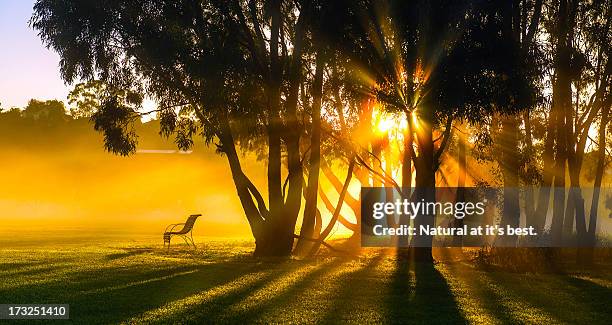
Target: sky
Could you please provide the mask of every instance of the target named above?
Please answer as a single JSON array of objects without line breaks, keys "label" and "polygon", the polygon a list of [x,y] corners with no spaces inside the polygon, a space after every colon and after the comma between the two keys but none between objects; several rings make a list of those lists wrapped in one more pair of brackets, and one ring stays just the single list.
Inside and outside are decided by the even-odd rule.
[{"label": "sky", "polygon": [[5,109],[12,107],[24,107],[32,97],[40,100],[55,99],[66,101],[66,97],[71,87],[62,81],[59,71],[59,56],[53,51],[46,49],[34,30],[29,27],[28,22],[32,14],[33,0],[0,0],[0,99],[1,107]]}]

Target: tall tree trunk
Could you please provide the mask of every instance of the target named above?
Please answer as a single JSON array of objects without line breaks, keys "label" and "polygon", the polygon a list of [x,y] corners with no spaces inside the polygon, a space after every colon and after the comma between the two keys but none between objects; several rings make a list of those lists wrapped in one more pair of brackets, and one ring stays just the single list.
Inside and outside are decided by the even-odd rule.
[{"label": "tall tree trunk", "polygon": [[[304,213],[300,237],[305,238],[313,238],[317,208],[318,189],[319,183],[320,159],[321,135],[321,111],[322,95],[323,73],[325,63],[321,51],[317,55],[314,81],[313,82],[313,99],[310,148],[309,166]],[[309,246],[305,241],[299,241],[296,250],[299,254],[302,250],[304,245]]]},{"label": "tall tree trunk", "polygon": [[[515,115],[501,116],[502,127],[498,146],[500,151],[498,163],[502,172],[503,184],[503,205],[501,223],[502,226],[518,227],[520,220],[519,191],[519,166],[518,119]],[[502,36],[512,42],[512,48],[520,48],[520,10],[516,1],[503,1],[501,5],[502,21]],[[497,238],[503,246],[514,246],[516,243],[517,236],[506,236]],[[511,80],[515,80],[517,75],[511,64],[505,64],[503,68],[504,74]],[[516,54],[510,50],[509,55],[510,55],[509,62],[516,60]],[[512,109],[511,103],[505,109]]]},{"label": "tall tree trunk", "polygon": [[[412,185],[412,163],[413,145],[414,141],[413,136],[412,121],[412,117],[410,113],[406,114],[407,124],[407,129],[404,138],[404,143],[402,162],[402,189],[403,199],[407,199],[410,198]],[[408,236],[400,236],[398,244],[401,247],[407,247],[409,244]],[[411,221],[408,215],[402,214],[400,217],[400,224],[409,226]]]},{"label": "tall tree trunk", "polygon": [[[268,129],[268,173],[267,177],[270,213],[268,220],[270,223],[267,230],[268,236],[272,237],[277,233],[281,231],[280,226],[284,206],[281,183],[281,130],[280,107],[280,88],[282,75],[279,56],[279,35],[281,24],[281,4],[282,0],[272,0],[270,5],[271,15],[270,60],[270,78],[268,88],[268,102],[270,114]],[[268,247],[271,254],[275,254],[273,251],[279,248]]]},{"label": "tall tree trunk", "polygon": [[[250,226],[251,230],[256,242],[255,255],[260,255],[260,251],[265,250],[268,244],[265,228],[266,225],[262,213],[266,215],[265,206],[256,207],[249,186],[250,182],[242,170],[229,123],[226,117],[222,116],[221,121],[222,127],[219,136],[222,151],[226,155],[236,190],[240,201]],[[262,198],[259,205],[263,205],[263,200]],[[257,195],[260,193],[252,193]]]},{"label": "tall tree trunk", "polygon": [[[435,117],[436,104],[433,99],[437,97],[435,91],[437,86],[434,82],[430,82],[428,92],[418,109],[419,115],[419,130],[416,134],[419,154],[415,164],[415,185],[417,193],[416,198],[419,202],[422,198],[426,202],[435,202],[436,196],[435,168],[437,163],[434,159],[434,151],[433,132]],[[423,36],[421,41],[423,59],[422,66],[427,67],[433,67],[438,45],[442,46],[443,33],[435,26],[435,13],[432,7],[432,2],[426,1],[419,1],[419,8],[417,28]],[[421,235],[413,238],[413,259],[420,262],[433,263],[432,247],[433,237],[428,235]],[[420,226],[435,226],[435,215],[427,214],[418,216],[413,220],[418,233]]]},{"label": "tall tree trunk", "polygon": [[413,140],[412,119],[410,112],[406,117],[407,121],[407,129],[404,135],[404,143],[402,162],[402,183],[403,193],[406,198],[410,195],[409,191],[412,186],[412,158],[413,160],[412,153]]},{"label": "tall tree trunk", "polygon": [[[559,245],[562,240],[562,234],[565,211],[566,181],[565,183],[566,165],[566,155],[565,138],[562,131],[565,123],[563,117],[557,117],[557,121],[556,125],[557,131],[554,171],[555,174],[554,179],[553,194],[554,192],[553,213],[551,228],[552,240],[554,245]],[[560,111],[563,108],[559,107]]]},{"label": "tall tree trunk", "polygon": [[[514,116],[507,116],[502,119],[502,129],[500,142],[501,150],[501,166],[503,177],[504,187],[503,191],[504,193],[503,210],[501,224],[505,226],[515,227],[519,227],[520,217],[519,192],[519,173],[518,150],[518,119]],[[504,236],[504,243],[508,246],[515,246],[517,237],[512,236]]]},{"label": "tall tree trunk", "polygon": [[557,133],[556,142],[554,193],[553,216],[551,230],[553,244],[558,245],[562,243],[562,234],[565,211],[565,179],[567,156],[567,138],[562,130],[567,127],[566,123],[571,123],[571,121],[566,121],[566,110],[571,109],[571,85],[570,70],[571,56],[572,32],[576,4],[574,0],[560,0],[558,15],[556,35],[557,43],[557,47],[554,60],[555,72],[555,80],[553,86],[553,112],[555,117]]},{"label": "tall tree trunk", "polygon": [[[418,192],[417,201],[422,199],[426,202],[435,202],[436,197],[435,180],[435,171],[433,135],[434,112],[431,105],[424,105],[421,111],[420,128],[417,137],[419,152],[419,156],[417,160],[415,185]],[[414,252],[413,256],[415,261],[426,262],[433,262],[432,249],[431,247],[433,240],[432,236],[426,235],[420,235],[413,239]],[[414,219],[417,232],[421,226],[435,226],[435,215],[431,214],[425,214],[419,215]]]},{"label": "tall tree trunk", "polygon": [[566,119],[567,123],[565,130],[567,148],[568,166],[570,181],[570,186],[568,199],[565,214],[563,229],[563,237],[568,238],[572,235],[574,226],[574,219],[576,222],[576,230],[579,237],[584,237],[586,233],[586,224],[584,206],[584,201],[580,184],[580,173],[582,165],[582,157],[585,148],[578,146],[576,137],[578,136],[574,131],[574,122],[573,111],[571,108],[566,111]]},{"label": "tall tree trunk", "polygon": [[298,121],[297,112],[297,108],[299,89],[302,82],[302,53],[305,34],[304,27],[305,21],[309,11],[308,5],[300,13],[295,28],[294,46],[289,74],[289,92],[286,104],[286,123],[285,138],[287,150],[288,182],[288,190],[284,205],[282,218],[280,226],[283,232],[279,235],[283,252],[289,252],[293,249],[294,235],[295,228],[300,210],[302,201],[303,183],[303,170],[300,152],[300,141],[301,127]]},{"label": "tall tree trunk", "polygon": [[554,142],[556,131],[554,125],[554,114],[551,112],[548,119],[547,126],[547,131],[544,143],[542,170],[542,178],[539,190],[535,214],[535,224],[534,226],[538,234],[543,233],[549,209],[551,194],[551,189],[553,185],[554,177],[554,159],[553,161]]},{"label": "tall tree trunk", "polygon": [[584,264],[592,264],[594,256],[594,247],[596,243],[596,236],[598,211],[601,189],[606,162],[606,131],[610,116],[610,108],[609,103],[607,103],[602,109],[602,115],[599,128],[599,133],[598,138],[599,146],[597,154],[597,164],[593,191],[591,207],[589,218],[588,233],[588,243],[589,249],[583,254],[579,254],[578,259],[579,263]]},{"label": "tall tree trunk", "polygon": [[[458,169],[458,176],[456,198],[456,202],[465,202],[465,191],[467,172],[467,148],[466,139],[461,135],[459,135],[458,138],[457,157]],[[462,242],[463,236],[456,235],[453,239],[453,246],[462,246]],[[453,226],[458,228],[463,227],[463,219],[459,219],[455,218]]]},{"label": "tall tree trunk", "polygon": [[[521,19],[524,23],[520,27],[520,33],[524,36],[520,39],[522,52],[529,56],[535,38],[536,32],[539,28],[543,4],[543,0],[536,0],[534,4],[533,11],[528,24],[527,9],[526,5],[523,1],[522,7],[523,11]],[[536,206],[535,197],[535,192],[533,179],[529,179],[526,185],[525,198],[526,203],[525,205],[526,225],[535,227],[539,234],[543,230],[545,219],[542,223],[538,214],[538,208],[540,201]],[[531,121],[529,110],[523,114],[525,128],[527,155],[532,158],[535,153],[533,147],[533,143]],[[548,205],[549,193],[548,189],[541,188],[540,193],[545,204]],[[543,185],[547,187],[551,185]],[[548,179],[548,176],[543,177]]]},{"label": "tall tree trunk", "polygon": [[[535,198],[535,194],[533,180],[530,176],[526,181],[525,188],[525,206],[526,226],[536,226],[537,224]],[[530,116],[529,112],[525,112],[523,115],[523,120],[525,127],[525,139],[526,151],[525,155],[528,157],[534,157],[532,130]],[[528,164],[533,164],[533,160],[529,160]]]},{"label": "tall tree trunk", "polygon": [[[385,174],[392,178],[392,155],[390,146],[388,144],[384,151],[384,165]],[[385,195],[386,201],[390,202],[394,202],[395,193],[395,189],[393,187],[392,180],[387,178],[384,182],[385,190]],[[397,227],[399,223],[395,221],[397,216],[394,212],[393,214],[387,215],[387,223],[389,227]],[[389,144],[389,133],[385,137],[385,143]]]}]

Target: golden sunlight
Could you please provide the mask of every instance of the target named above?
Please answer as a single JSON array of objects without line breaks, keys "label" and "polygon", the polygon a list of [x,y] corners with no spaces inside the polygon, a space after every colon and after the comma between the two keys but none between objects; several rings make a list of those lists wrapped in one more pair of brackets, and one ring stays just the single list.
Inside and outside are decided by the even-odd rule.
[{"label": "golden sunlight", "polygon": [[388,116],[381,118],[377,123],[377,124],[376,128],[379,133],[386,133],[399,124],[397,122],[393,117],[389,116]]}]

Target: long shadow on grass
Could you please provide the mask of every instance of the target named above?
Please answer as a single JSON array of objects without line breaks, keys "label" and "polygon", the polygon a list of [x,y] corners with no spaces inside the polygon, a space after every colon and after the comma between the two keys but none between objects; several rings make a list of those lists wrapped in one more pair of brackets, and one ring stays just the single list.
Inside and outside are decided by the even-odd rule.
[{"label": "long shadow on grass", "polygon": [[213,315],[222,317],[222,322],[237,323],[245,321],[258,319],[267,312],[285,308],[289,304],[297,299],[299,295],[308,290],[317,290],[317,284],[321,283],[322,279],[340,266],[344,262],[339,257],[334,260],[321,266],[306,274],[286,289],[277,291],[273,290],[273,296],[261,301],[253,307],[238,311],[221,315]]},{"label": "long shadow on grass", "polygon": [[46,263],[46,261],[32,261],[30,262],[18,262],[0,263],[0,272],[10,271],[14,271],[18,269],[23,268],[40,265]]},{"label": "long shadow on grass", "polygon": [[601,315],[600,320],[605,320],[609,321],[612,316],[612,310],[609,303],[612,296],[612,289],[606,287],[593,282],[578,278],[569,276],[563,276],[564,281],[576,289],[588,303],[592,311],[600,315]]},{"label": "long shadow on grass", "polygon": [[379,280],[381,275],[376,273],[376,268],[386,256],[382,253],[375,256],[368,261],[366,265],[356,271],[346,273],[337,279],[337,292],[329,292],[329,303],[331,303],[321,323],[344,323],[348,321],[367,323],[374,323],[381,321],[378,319],[366,319],[372,315],[368,309],[372,309],[376,315],[379,307],[371,295],[380,293]]},{"label": "long shadow on grass", "polygon": [[[181,304],[179,299],[168,299],[167,304],[158,309],[163,315],[154,316],[152,319],[146,319],[144,312],[137,316],[145,316],[146,323],[169,323],[194,324],[209,323],[217,321],[227,312],[228,307],[238,303],[245,297],[251,293],[264,287],[287,273],[292,271],[295,267],[292,262],[285,261],[273,263],[267,263],[260,265],[255,269],[235,276],[234,280],[238,281],[243,277],[250,273],[264,270],[266,272],[255,281],[247,282],[237,287],[207,299],[203,299],[192,301],[185,305]],[[219,287],[223,284],[217,284],[219,285],[202,288],[192,294],[191,298],[202,294],[206,294],[206,290],[214,289]],[[128,317],[124,322],[134,321],[139,322],[139,318],[129,320],[135,317]],[[156,310],[150,310],[147,312],[156,314]],[[226,284],[231,284],[231,281],[225,281]],[[190,296],[186,296],[188,301]]]},{"label": "long shadow on grass", "polygon": [[[454,324],[467,322],[458,307],[449,285],[446,280],[432,263],[410,263],[404,258],[397,258],[396,268],[393,274],[386,303],[388,310],[389,323],[425,323]],[[414,273],[413,281],[410,273],[411,269]]]},{"label": "long shadow on grass", "polygon": [[0,279],[5,278],[9,280],[21,277],[35,276],[43,273],[46,274],[50,274],[56,271],[66,269],[75,264],[74,262],[44,262],[36,264],[33,263],[28,266],[17,268],[13,270],[7,271],[0,273]]},{"label": "long shadow on grass", "polygon": [[154,250],[150,248],[136,248],[134,249],[123,249],[123,252],[118,253],[108,254],[104,257],[108,260],[113,260],[144,254],[153,252]]},{"label": "long shadow on grass", "polygon": [[[158,269],[145,269],[140,265],[126,267],[122,266],[77,272],[60,280],[46,283],[36,283],[9,290],[1,290],[0,295],[6,303],[70,303],[71,320],[80,323],[115,323],[138,315],[146,311],[160,307],[168,303],[233,281],[245,275],[270,269],[270,264],[231,262],[202,265],[180,265]],[[101,290],[90,294],[86,293],[92,290]]]},{"label": "long shadow on grass", "polygon": [[[157,281],[143,283],[138,285],[105,292],[99,295],[88,295],[75,300],[74,305],[81,307],[79,313],[84,316],[83,322],[97,321],[100,317],[112,323],[128,320],[148,311],[158,309],[170,303],[201,293],[237,280],[242,277],[257,272],[266,271],[270,273],[270,265],[252,265],[241,263],[219,263],[201,266],[198,271]],[[179,317],[176,321],[181,321]]]},{"label": "long shadow on grass", "polygon": [[[489,281],[485,280],[487,271],[476,270],[463,263],[447,263],[446,266],[451,272],[452,276],[457,278],[461,285],[467,287],[471,294],[467,303],[472,303],[480,308],[483,308],[485,313],[490,317],[504,324],[512,324],[521,323],[521,319],[517,319],[512,310],[505,304],[501,302],[503,296],[501,292],[491,287]],[[468,310],[473,310],[474,306],[463,306]]]},{"label": "long shadow on grass", "polygon": [[25,275],[21,274],[14,278],[15,284],[0,290],[0,295],[7,295],[26,302],[32,299],[43,301],[64,298],[71,296],[79,292],[114,286],[135,281],[144,278],[162,276],[166,273],[185,271],[189,266],[180,265],[174,266],[167,266],[159,268],[138,264],[127,266],[118,265],[106,266],[94,264],[86,267],[80,266],[55,268],[44,273]]},{"label": "long shadow on grass", "polygon": [[609,301],[612,296],[612,290],[592,282],[566,275],[548,274],[542,274],[531,280],[537,282],[535,287],[522,279],[516,279],[516,274],[497,273],[487,273],[487,276],[502,288],[524,299],[534,307],[542,309],[562,322],[573,323],[577,322],[592,323],[608,323],[612,313],[609,307]]},{"label": "long shadow on grass", "polygon": [[[462,262],[452,262],[443,264],[451,271],[450,275],[459,281],[462,286],[466,286],[473,294],[467,303],[472,303],[484,309],[484,312],[501,323],[510,324],[520,323],[522,321],[516,318],[511,309],[505,304],[501,303],[502,298],[502,294],[491,287],[484,277],[486,278],[487,271],[477,270]],[[447,249],[441,249],[440,251],[445,260],[450,260],[450,251]],[[475,309],[471,306],[465,306],[465,309],[470,310]],[[474,301],[476,299],[479,301]]]},{"label": "long shadow on grass", "polygon": [[104,288],[130,282],[136,279],[146,278],[152,276],[158,276],[163,273],[185,270],[185,267],[176,267],[150,270],[142,269],[138,266],[122,267],[107,267],[93,270],[77,268],[66,270],[63,272],[51,272],[34,277],[15,278],[22,281],[18,285],[0,290],[0,295],[9,295],[16,297],[20,300],[27,300],[33,298],[43,301],[47,301],[53,297],[62,298],[77,294],[82,291]]}]

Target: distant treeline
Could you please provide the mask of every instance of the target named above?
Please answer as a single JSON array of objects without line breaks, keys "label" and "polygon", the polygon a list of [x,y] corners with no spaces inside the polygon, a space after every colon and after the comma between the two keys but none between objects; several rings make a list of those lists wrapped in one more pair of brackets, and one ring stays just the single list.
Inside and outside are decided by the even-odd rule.
[{"label": "distant treeline", "polygon": [[[47,147],[53,151],[68,145],[77,146],[104,153],[102,135],[93,130],[90,118],[84,116],[75,118],[63,102],[58,100],[43,100],[31,99],[24,108],[13,107],[9,109],[0,108],[0,141],[5,146]],[[146,122],[136,121],[135,128],[140,141],[140,147],[147,148],[166,148],[171,149],[175,148],[172,139],[168,140],[159,136],[159,122],[154,119]]]}]

